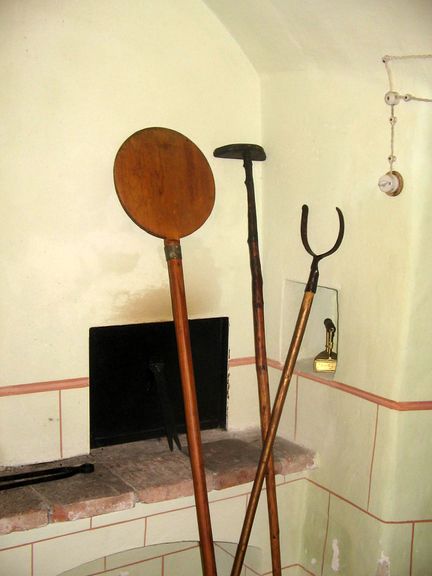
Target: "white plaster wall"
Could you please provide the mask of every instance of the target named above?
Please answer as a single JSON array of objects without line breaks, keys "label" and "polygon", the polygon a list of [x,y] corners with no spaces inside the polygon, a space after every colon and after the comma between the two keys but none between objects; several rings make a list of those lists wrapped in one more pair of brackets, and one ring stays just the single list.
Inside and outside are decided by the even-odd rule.
[{"label": "white plaster wall", "polygon": [[[263,78],[263,144],[269,157],[263,169],[263,209],[264,274],[270,356],[278,356],[282,336],[279,328],[285,317],[283,287],[286,279],[306,281],[310,260],[301,246],[299,228],[302,203],[310,204],[310,240],[319,252],[334,242],[337,224],[335,205],[343,209],[347,223],[345,242],[337,255],[321,265],[321,284],[339,290],[339,365],[335,379],[394,400],[431,400],[430,352],[432,312],[430,258],[431,177],[432,105],[427,103],[401,104],[396,110],[396,169],[402,173],[406,184],[401,196],[391,199],[379,192],[376,181],[388,168],[389,141],[389,109],[383,102],[388,86],[382,55],[431,54],[432,3],[424,1],[385,0],[381,2],[276,0],[261,2],[206,0],[241,43]],[[420,517],[430,500],[428,488],[416,485],[417,479],[430,476],[430,462],[424,456],[422,438],[429,445],[423,429],[429,413],[390,413],[393,418],[387,427],[382,412],[375,456],[373,507],[386,518]],[[328,404],[310,390],[310,401],[305,408],[308,434],[316,421],[325,428],[326,435],[335,426],[351,425],[360,417],[354,438],[364,442],[369,436],[359,410]],[[432,60],[410,61],[392,63],[396,89],[432,99]],[[343,466],[341,454],[351,452],[354,444],[343,432],[331,438],[319,452],[319,473],[331,466],[330,482],[340,481],[341,469],[332,465],[326,449],[336,450],[338,466]],[[343,544],[342,555],[354,555],[359,548],[352,544],[372,532],[356,520],[349,542]],[[394,548],[392,563],[403,548],[396,534],[385,535],[381,525],[378,538]],[[307,512],[314,515],[320,510],[316,502],[306,501]],[[422,567],[430,564],[429,549],[420,551]],[[361,470],[355,466],[344,486],[352,484]],[[342,533],[349,534],[349,521],[346,514],[340,522]],[[396,487],[403,487],[404,499],[401,503]],[[329,523],[327,533],[331,542],[334,527]],[[308,542],[307,523],[302,537]],[[297,440],[302,442],[297,419]],[[366,428],[372,430],[372,417]],[[361,454],[354,449],[358,462]]]},{"label": "white plaster wall", "polygon": [[[301,243],[299,230],[302,203],[310,206],[309,223],[310,243],[317,252],[326,251],[334,242],[339,228],[335,206],[342,208],[346,222],[346,235],[340,251],[320,265],[320,283],[339,291],[339,361],[337,379],[367,389],[387,395],[401,366],[400,348],[402,344],[400,325],[405,313],[403,304],[407,293],[407,272],[411,245],[410,214],[411,209],[409,164],[404,172],[408,185],[403,195],[392,200],[378,191],[377,182],[378,176],[386,171],[387,141],[387,112],[382,96],[384,85],[376,88],[351,77],[332,75],[331,81],[320,73],[304,73],[295,75],[281,74],[264,82],[265,141],[269,151],[269,162],[265,174],[265,262],[269,326],[277,327],[277,319],[287,313],[281,306],[282,285],[286,278],[305,282],[309,272],[310,260]],[[278,344],[279,332],[274,330],[270,345],[275,349]],[[292,106],[285,106],[288,93]],[[403,151],[411,156],[409,147]]]},{"label": "white plaster wall", "polygon": [[184,266],[190,316],[228,315],[231,320],[231,355],[250,355],[252,341],[249,301],[243,296],[250,291],[246,239],[245,202],[242,179],[233,187],[240,165],[211,158],[214,148],[235,141],[260,140],[260,88],[258,75],[233,39],[200,0],[126,0],[75,0],[67,3],[50,0],[3,0],[0,6],[0,34],[2,77],[0,96],[2,119],[0,166],[3,211],[1,253],[3,271],[1,283],[0,384],[7,385],[85,376],[88,372],[88,327],[172,318],[162,242],[138,229],[125,215],[115,195],[111,172],[115,155],[122,142],[136,130],[150,126],[164,126],[183,132],[201,148],[213,167],[218,190],[213,214],[201,230],[183,241]]},{"label": "white plaster wall", "polygon": [[[432,299],[431,295],[432,277],[430,265],[432,250],[431,220],[432,216],[432,173],[430,160],[432,156],[432,104],[418,104],[415,125],[415,136],[418,143],[413,152],[412,162],[415,173],[412,189],[413,216],[412,223],[412,230],[414,245],[412,263],[410,274],[410,297],[406,325],[404,329],[403,364],[403,395],[409,398],[430,399],[432,392],[432,371],[430,363],[432,335]],[[421,88],[421,94],[432,98],[432,59],[428,63],[429,77]]]},{"label": "white plaster wall", "polygon": [[[341,73],[328,75],[317,72],[268,76],[263,85],[264,119],[264,141],[269,153],[268,167],[264,173],[265,193],[264,217],[265,269],[271,348],[276,351],[279,340],[278,319],[288,312],[281,308],[282,285],[285,279],[306,281],[310,260],[300,242],[299,227],[302,203],[310,205],[309,226],[312,246],[319,252],[331,247],[337,234],[336,205],[343,210],[346,221],[346,236],[340,252],[320,265],[322,285],[339,290],[339,357],[337,379],[383,396],[403,400],[428,400],[430,396],[430,370],[428,344],[431,335],[430,320],[432,316],[428,288],[431,284],[431,274],[426,264],[430,248],[430,232],[426,222],[431,213],[429,203],[431,173],[427,166],[432,135],[432,105],[429,110],[430,122],[425,124],[425,104],[412,103],[395,111],[399,118],[396,134],[397,169],[404,175],[405,189],[398,198],[390,198],[381,193],[377,186],[378,177],[389,169],[386,160],[389,150],[388,109],[382,99],[387,88],[385,74],[380,84],[364,76]],[[432,96],[432,81],[428,88]]]},{"label": "white plaster wall", "polygon": [[[430,151],[432,135],[432,104],[411,102],[397,106],[396,145],[395,152],[398,158],[394,168],[401,172],[405,180],[405,188],[401,196],[390,200],[377,187],[378,178],[388,170],[387,157],[390,149],[389,108],[383,101],[388,85],[382,55],[431,54],[432,4],[426,0],[345,1],[319,0],[313,3],[300,0],[277,0],[253,1],[205,0],[238,40],[260,73],[263,83],[263,144],[269,157],[263,169],[263,218],[264,270],[270,355],[279,355],[281,337],[280,328],[287,311],[282,309],[284,280],[307,280],[310,260],[300,243],[299,226],[302,203],[309,203],[311,239],[318,252],[333,243],[337,225],[335,206],[342,207],[346,218],[346,237],[339,253],[321,265],[321,284],[339,290],[339,365],[336,379],[372,392],[399,400],[426,400],[430,398],[430,370],[429,365],[432,310],[428,293],[432,278],[426,263],[430,252]],[[432,60],[408,61],[391,63],[396,89],[403,93],[432,98]]]}]

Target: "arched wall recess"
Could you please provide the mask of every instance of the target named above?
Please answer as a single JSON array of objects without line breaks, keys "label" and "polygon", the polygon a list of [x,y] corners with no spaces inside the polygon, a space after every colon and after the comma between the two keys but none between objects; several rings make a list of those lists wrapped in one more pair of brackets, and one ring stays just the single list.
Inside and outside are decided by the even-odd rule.
[{"label": "arched wall recess", "polygon": [[417,97],[409,93],[401,94],[395,89],[392,71],[390,65],[391,61],[398,60],[423,59],[428,59],[432,58],[432,54],[426,54],[422,55],[416,55],[394,56],[386,55],[381,59],[385,66],[388,78],[389,89],[384,98],[386,104],[390,106],[391,110],[389,119],[390,125],[390,153],[388,157],[389,167],[389,171],[379,178],[378,185],[381,191],[392,197],[399,195],[402,191],[404,183],[402,175],[393,169],[393,165],[397,159],[394,152],[395,128],[397,118],[394,114],[394,107],[402,101],[405,102],[417,101],[424,102],[432,102],[432,98]]}]

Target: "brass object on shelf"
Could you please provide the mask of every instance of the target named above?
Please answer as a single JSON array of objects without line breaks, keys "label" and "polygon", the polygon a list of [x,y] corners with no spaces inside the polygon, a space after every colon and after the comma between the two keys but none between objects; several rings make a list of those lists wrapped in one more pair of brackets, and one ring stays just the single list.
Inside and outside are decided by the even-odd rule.
[{"label": "brass object on shelf", "polygon": [[325,350],[318,354],[314,360],[314,372],[321,372],[334,373],[337,365],[337,354],[333,352],[334,338],[336,327],[330,318],[325,318],[324,323],[326,330],[326,341]]}]

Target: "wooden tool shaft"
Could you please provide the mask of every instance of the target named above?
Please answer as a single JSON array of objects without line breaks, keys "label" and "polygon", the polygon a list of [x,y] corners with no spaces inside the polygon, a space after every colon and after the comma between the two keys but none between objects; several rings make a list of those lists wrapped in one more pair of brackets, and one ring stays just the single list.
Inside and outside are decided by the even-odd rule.
[{"label": "wooden tool shaft", "polygon": [[[266,346],[264,312],[263,284],[259,249],[255,195],[252,168],[252,162],[249,158],[245,158],[244,163],[248,204],[248,240],[252,285],[252,301],[254,330],[255,360],[257,376],[262,440],[265,440],[270,422],[271,414],[271,405],[269,385]],[[270,451],[266,472],[267,501],[273,576],[281,576],[282,571],[280,545],[280,536],[274,463],[273,454]]]},{"label": "wooden tool shaft", "polygon": [[201,441],[200,424],[198,410],[193,367],[184,283],[180,244],[179,240],[165,240],[165,249],[168,267],[173,315],[174,319],[183,396],[188,443],[194,488],[203,572],[204,576],[217,576],[207,491]]},{"label": "wooden tool shaft", "polygon": [[180,245],[180,238],[191,234],[201,226],[209,216],[214,205],[215,193],[214,179],[209,165],[204,155],[191,140],[178,132],[166,128],[152,127],[135,132],[122,145],[117,153],[114,165],[114,180],[119,199],[126,212],[135,223],[150,234],[164,239],[169,273],[172,305],[176,335],[190,457],[195,496],[203,571],[204,576],[216,576],[216,568],[201,442],[200,427],[197,404],[185,294]]},{"label": "wooden tool shaft", "polygon": [[240,576],[246,551],[248,544],[267,468],[283,409],[287,393],[306,327],[315,292],[307,291],[304,295],[289,349],[271,414],[271,417],[266,438],[262,450],[260,459],[245,516],[242,530],[231,573],[231,576]]}]

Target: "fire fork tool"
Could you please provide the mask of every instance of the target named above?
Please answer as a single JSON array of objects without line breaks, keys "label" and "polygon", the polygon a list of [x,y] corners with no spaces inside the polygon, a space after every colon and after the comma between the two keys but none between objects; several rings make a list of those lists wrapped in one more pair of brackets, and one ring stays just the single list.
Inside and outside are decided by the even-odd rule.
[{"label": "fire fork tool", "polygon": [[[246,177],[245,182],[247,191],[248,213],[248,240],[252,287],[252,301],[255,345],[255,360],[258,388],[261,429],[263,443],[266,437],[271,415],[271,411],[265,333],[263,286],[259,248],[255,196],[253,176],[253,161],[263,161],[267,158],[264,149],[260,146],[252,144],[232,144],[217,148],[214,152],[215,158],[242,159]],[[274,462],[272,453],[270,453],[266,473],[267,500],[273,576],[281,576],[281,561],[278,510],[277,502]]]},{"label": "fire fork tool", "polygon": [[309,276],[296,324],[273,406],[268,432],[265,440],[248,504],[240,538],[230,576],[240,576],[241,571],[255,516],[266,472],[267,466],[271,453],[292,375],[306,327],[309,315],[318,284],[319,274],[318,265],[320,260],[336,252],[342,242],[344,234],[344,222],[343,215],[340,209],[336,208],[339,218],[339,231],[337,239],[333,247],[326,252],[317,255],[310,248],[307,235],[308,207],[304,204],[302,208],[301,231],[301,238],[306,251],[313,257]]}]

